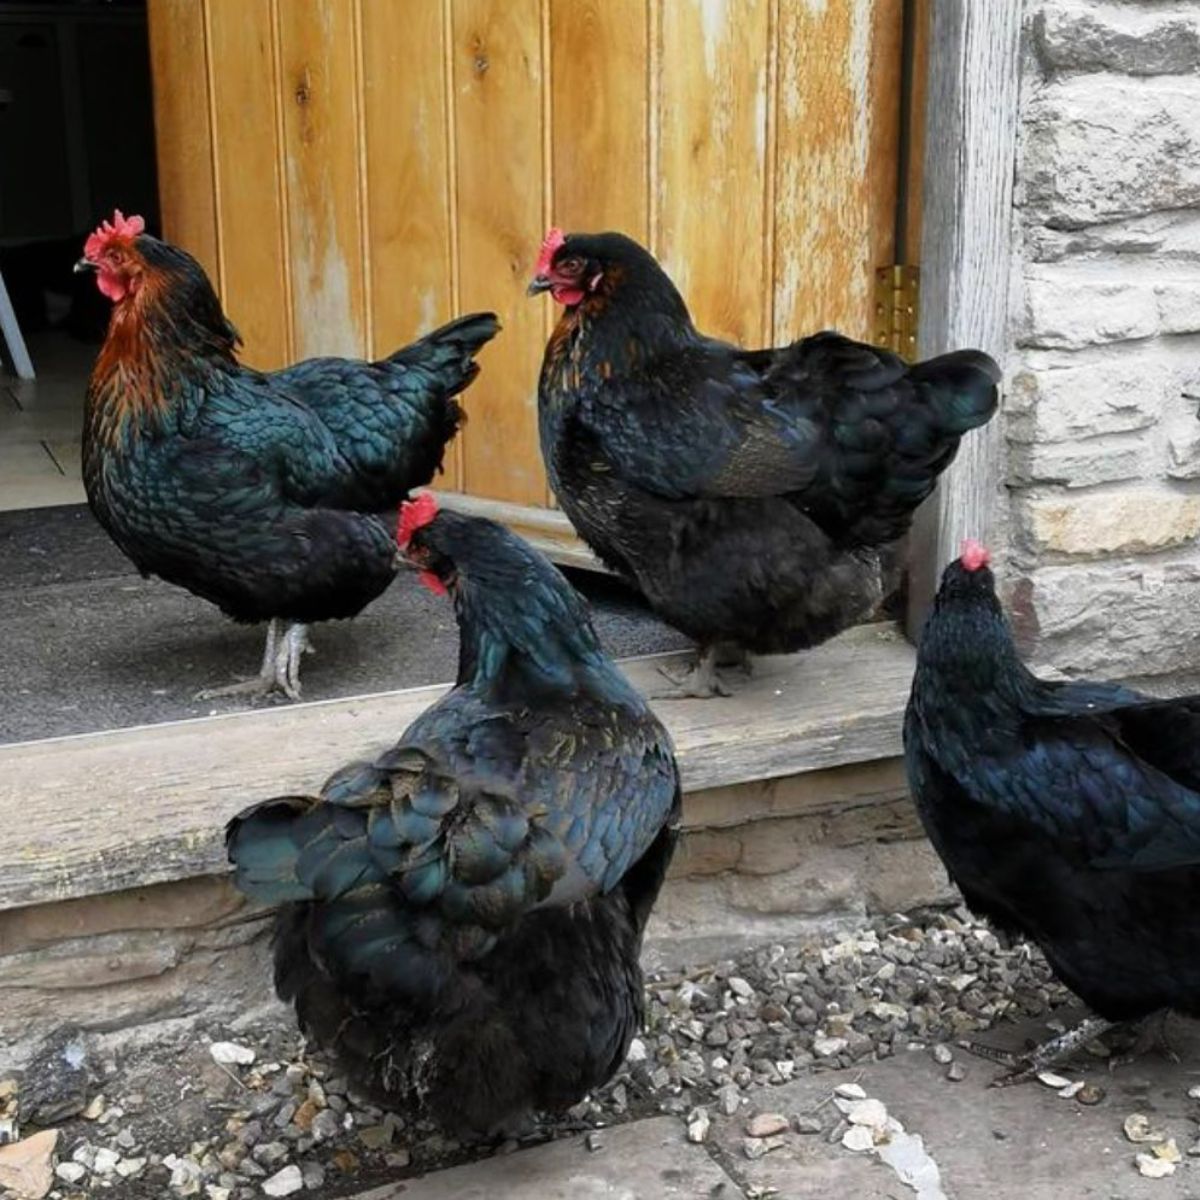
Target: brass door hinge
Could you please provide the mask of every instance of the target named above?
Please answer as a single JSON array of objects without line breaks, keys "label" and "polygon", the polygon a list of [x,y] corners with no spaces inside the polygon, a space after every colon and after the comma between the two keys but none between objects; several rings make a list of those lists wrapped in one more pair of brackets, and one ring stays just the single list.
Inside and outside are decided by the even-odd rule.
[{"label": "brass door hinge", "polygon": [[874,303],[874,343],[897,353],[903,358],[911,360],[916,357],[919,310],[919,266],[899,264],[876,268]]}]

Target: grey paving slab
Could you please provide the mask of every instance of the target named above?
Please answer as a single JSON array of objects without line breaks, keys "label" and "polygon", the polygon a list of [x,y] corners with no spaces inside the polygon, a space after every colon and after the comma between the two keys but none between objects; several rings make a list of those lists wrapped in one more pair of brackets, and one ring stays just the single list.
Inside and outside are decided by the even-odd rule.
[{"label": "grey paving slab", "polygon": [[[746,1183],[791,1200],[853,1198],[857,1200],[914,1200],[917,1194],[873,1154],[856,1154],[829,1140],[839,1117],[830,1097],[838,1082],[855,1082],[885,1105],[910,1134],[919,1134],[938,1169],[943,1195],[953,1200],[1200,1200],[1200,1160],[1188,1158],[1185,1151],[1196,1140],[1200,1105],[1187,1097],[1187,1089],[1200,1081],[1200,1031],[1181,1019],[1172,1024],[1172,1041],[1182,1061],[1173,1064],[1155,1052],[1110,1074],[1103,1061],[1085,1056],[1060,1070],[1067,1079],[1092,1081],[1105,1089],[1104,1101],[1086,1107],[1036,1082],[1007,1088],[990,1087],[998,1068],[957,1048],[955,1056],[967,1069],[966,1079],[952,1084],[928,1052],[916,1052],[844,1072],[819,1074],[755,1095],[755,1106],[733,1117],[714,1120],[714,1136]],[[1135,1154],[1148,1147],[1131,1144],[1123,1134],[1124,1118],[1141,1111],[1176,1141],[1185,1158],[1171,1178],[1145,1179],[1135,1170]],[[757,1110],[821,1116],[823,1134],[784,1134],[784,1145],[756,1161],[746,1160],[742,1147],[747,1116]],[[987,1036],[990,1043],[1011,1048],[1022,1044],[1025,1035],[1039,1036],[1041,1029],[1008,1025]]]},{"label": "grey paving slab", "polygon": [[703,1147],[687,1142],[680,1120],[663,1116],[602,1131],[602,1148],[593,1152],[587,1148],[584,1137],[563,1140],[360,1193],[352,1200],[699,1200],[744,1200],[745,1194]]}]

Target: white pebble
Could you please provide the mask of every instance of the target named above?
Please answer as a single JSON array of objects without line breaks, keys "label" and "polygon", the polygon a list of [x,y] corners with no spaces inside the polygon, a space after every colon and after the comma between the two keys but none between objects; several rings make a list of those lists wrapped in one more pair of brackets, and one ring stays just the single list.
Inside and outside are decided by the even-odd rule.
[{"label": "white pebble", "polygon": [[836,1086],[834,1090],[835,1094],[840,1097],[851,1100],[863,1100],[867,1098],[866,1092],[860,1085],[853,1083],[843,1083]]},{"label": "white pebble", "polygon": [[846,1049],[848,1043],[845,1038],[821,1035],[814,1038],[812,1047],[815,1054],[819,1057],[832,1057]]},{"label": "white pebble", "polygon": [[244,1046],[231,1042],[215,1042],[210,1045],[210,1054],[214,1061],[221,1065],[249,1065],[255,1061],[256,1053],[252,1048]]},{"label": "white pebble", "polygon": [[787,1117],[780,1113],[767,1112],[758,1114],[748,1120],[745,1127],[745,1131],[748,1136],[755,1138],[768,1138],[782,1133],[788,1130],[789,1124]]},{"label": "white pebble", "polygon": [[636,1037],[631,1040],[627,1054],[627,1062],[634,1063],[645,1061],[647,1057],[647,1049],[645,1043],[639,1038]]},{"label": "white pebble", "polygon": [[294,1164],[290,1164],[263,1182],[261,1186],[263,1191],[267,1196],[276,1197],[285,1197],[303,1189],[304,1185],[303,1178],[300,1168]]},{"label": "white pebble", "polygon": [[1173,1175],[1176,1169],[1176,1163],[1147,1153],[1138,1153],[1135,1159],[1137,1169],[1142,1176],[1154,1179],[1164,1178]]},{"label": "white pebble", "polygon": [[740,999],[751,999],[755,994],[753,987],[743,978],[736,976],[731,976],[728,980],[729,987]]},{"label": "white pebble", "polygon": [[1039,1072],[1037,1076],[1038,1081],[1047,1087],[1057,1090],[1061,1089],[1070,1085],[1072,1081],[1060,1075],[1050,1072]]},{"label": "white pebble", "polygon": [[111,1174],[120,1160],[120,1155],[114,1150],[107,1148],[100,1148],[96,1152],[93,1169],[97,1174],[104,1175]]},{"label": "white pebble", "polygon": [[87,1174],[87,1168],[79,1162],[61,1162],[55,1169],[56,1176],[63,1181],[71,1185],[81,1182]]},{"label": "white pebble", "polygon": [[871,1129],[862,1125],[852,1125],[842,1136],[841,1143],[846,1149],[856,1152],[865,1152],[874,1149],[874,1137]]},{"label": "white pebble", "polygon": [[874,1129],[882,1129],[886,1126],[888,1119],[887,1109],[880,1100],[872,1098],[853,1102],[846,1113],[847,1118],[852,1124],[864,1126]]}]

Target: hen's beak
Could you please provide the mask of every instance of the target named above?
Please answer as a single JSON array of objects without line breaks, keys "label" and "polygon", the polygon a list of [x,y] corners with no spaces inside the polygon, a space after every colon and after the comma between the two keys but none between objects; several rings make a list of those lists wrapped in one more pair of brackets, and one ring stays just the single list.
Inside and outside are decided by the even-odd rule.
[{"label": "hen's beak", "polygon": [[547,275],[539,274],[530,282],[527,288],[527,296],[534,296],[550,290],[553,286],[553,282]]},{"label": "hen's beak", "polygon": [[79,274],[89,270],[95,270],[98,264],[84,257],[80,259],[74,264],[73,273]]}]

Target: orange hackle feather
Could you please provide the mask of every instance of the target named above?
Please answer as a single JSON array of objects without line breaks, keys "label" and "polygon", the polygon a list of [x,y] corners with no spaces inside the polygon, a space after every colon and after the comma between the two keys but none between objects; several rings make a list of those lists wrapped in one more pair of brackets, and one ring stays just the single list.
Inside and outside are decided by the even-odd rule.
[{"label": "orange hackle feather", "polygon": [[[114,305],[107,333],[92,372],[85,409],[85,419],[99,438],[111,447],[115,445],[119,434],[131,417],[164,412],[168,406],[163,366],[158,360],[154,339],[147,337],[143,317],[147,307],[156,301],[160,281],[142,260],[141,283],[136,293],[131,293],[126,303]],[[117,208],[111,221],[103,221],[85,241],[84,257],[93,263],[113,242],[122,244],[140,259],[133,242],[145,231],[145,219],[139,215],[126,216]]]}]

